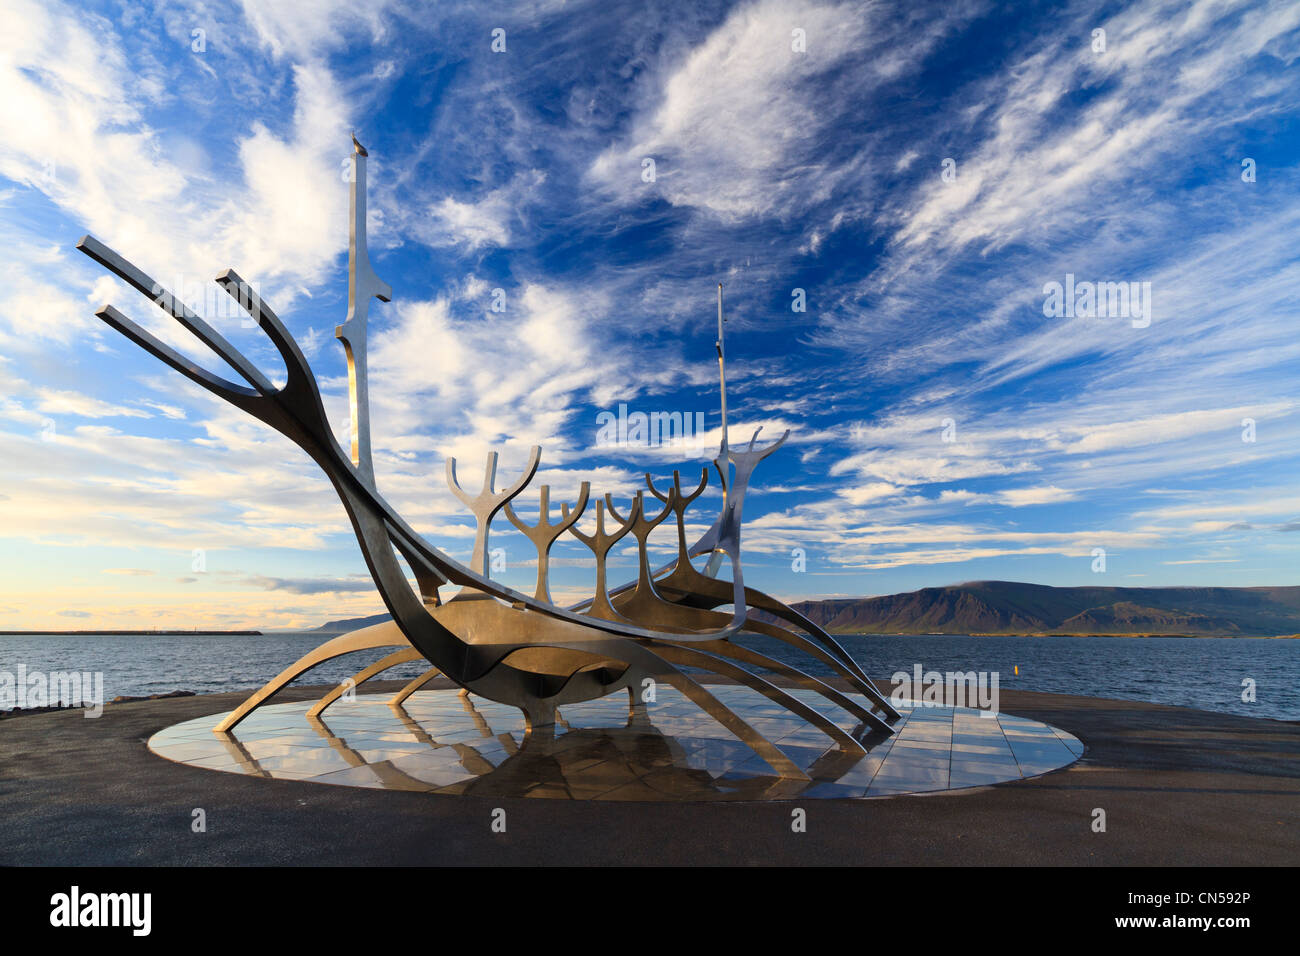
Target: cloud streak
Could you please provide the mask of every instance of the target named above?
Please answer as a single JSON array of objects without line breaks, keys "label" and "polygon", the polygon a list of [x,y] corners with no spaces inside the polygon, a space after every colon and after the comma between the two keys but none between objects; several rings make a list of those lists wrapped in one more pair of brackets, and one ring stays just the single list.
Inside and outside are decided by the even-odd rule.
[{"label": "cloud streak", "polygon": [[[328,483],[284,440],[169,374],[92,318],[107,300],[182,347],[166,316],[70,251],[80,234],[93,232],[207,310],[224,308],[210,277],[230,265],[255,283],[310,353],[337,435],[347,435],[346,368],[330,334],[346,312],[347,184],[342,175],[354,128],[371,151],[371,255],[396,297],[371,309],[374,439],[380,487],[422,533],[463,558],[474,529],[440,477],[448,455],[473,475],[489,449],[501,449],[504,475],[538,442],[554,496],[572,500],[583,478],[625,500],[654,475],[701,467],[672,449],[597,444],[598,413],[619,407],[704,417],[707,440],[720,437],[712,315],[717,281],[725,283],[731,440],[794,428],[788,447],[760,468],[746,511],[747,580],[791,597],[809,589],[787,558],[802,547],[820,584],[851,595],[1000,575],[1064,584],[1089,582],[1091,548],[1106,547],[1116,576],[1145,575],[1144,583],[1289,582],[1300,422],[1294,391],[1299,169],[1293,157],[1300,9],[1258,2],[1075,4],[1050,12],[980,3],[712,2],[674,12],[586,3],[444,4],[418,15],[403,4],[204,3],[135,10],[12,1],[0,61],[0,217],[8,239],[0,274],[0,430],[7,444],[0,513],[9,541],[0,626],[33,626],[60,601],[36,567],[62,565],[78,582],[77,613],[186,626],[297,626],[378,609]],[[1043,286],[1066,276],[1151,283],[1153,322],[1044,316]],[[273,377],[282,373],[269,342],[232,312],[213,321]],[[591,581],[581,548],[557,560],[555,591],[580,597]],[[503,528],[511,585],[532,587],[526,545]],[[184,341],[185,353],[214,370],[217,362]],[[496,27],[507,30],[507,52],[490,48]]]}]

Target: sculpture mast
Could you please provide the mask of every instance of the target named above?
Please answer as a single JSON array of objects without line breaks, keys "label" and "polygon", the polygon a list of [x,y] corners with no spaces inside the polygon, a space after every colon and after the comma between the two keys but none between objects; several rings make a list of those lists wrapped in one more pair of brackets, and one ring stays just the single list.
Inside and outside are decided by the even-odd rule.
[{"label": "sculpture mast", "polygon": [[[717,338],[715,344],[718,357],[721,405],[721,437],[720,452],[715,464],[720,474],[723,499],[722,506],[724,514],[727,506],[730,480],[730,468],[725,377],[724,319],[722,308],[722,283],[718,282]],[[708,577],[716,577],[721,566],[724,555],[722,551],[714,550],[710,556],[702,573]]]},{"label": "sculpture mast", "polygon": [[352,178],[350,192],[349,294],[349,309],[344,324],[336,328],[336,337],[343,343],[347,358],[349,384],[351,443],[350,456],[358,476],[373,490],[375,484],[371,450],[367,358],[367,318],[370,298],[375,297],[386,303],[391,300],[392,288],[377,277],[368,257],[366,210],[366,161],[368,154],[353,134]]},{"label": "sculpture mast", "polygon": [[725,375],[724,322],[722,307],[722,283],[718,282],[717,316],[717,335],[716,346],[718,358],[720,381],[721,409],[721,451],[720,456],[725,465],[728,459],[727,410]]}]

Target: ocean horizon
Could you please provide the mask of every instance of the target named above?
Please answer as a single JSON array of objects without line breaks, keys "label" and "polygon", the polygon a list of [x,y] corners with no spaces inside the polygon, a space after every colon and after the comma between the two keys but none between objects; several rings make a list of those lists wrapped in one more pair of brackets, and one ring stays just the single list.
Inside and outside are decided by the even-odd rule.
[{"label": "ocean horizon", "polygon": [[[1300,720],[1300,658],[1292,641],[1266,638],[1164,637],[1032,637],[949,635],[836,635],[872,678],[885,679],[900,671],[910,674],[918,663],[924,670],[998,673],[1000,688],[1122,699],[1282,720]],[[321,631],[249,635],[191,634],[33,635],[0,633],[0,673],[15,673],[22,664],[28,673],[69,671],[103,673],[103,699],[187,691],[202,694],[255,690],[322,641]],[[387,652],[376,649],[323,663],[295,684],[327,684],[342,681]],[[829,668],[773,639],[746,634],[744,644],[817,676],[829,676]],[[420,661],[391,668],[382,679],[408,679],[424,672],[429,664]],[[1253,682],[1255,702],[1242,700],[1248,682]]]}]

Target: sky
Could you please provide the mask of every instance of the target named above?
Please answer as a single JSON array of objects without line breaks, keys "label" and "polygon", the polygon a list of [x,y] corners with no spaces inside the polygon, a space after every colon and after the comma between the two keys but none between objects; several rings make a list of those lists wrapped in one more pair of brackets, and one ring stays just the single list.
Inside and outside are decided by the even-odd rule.
[{"label": "sky", "polygon": [[[468,560],[474,523],[444,482],[448,455],[471,486],[489,450],[500,451],[499,484],[511,482],[537,443],[543,463],[518,510],[532,521],[540,483],[571,503],[584,479],[626,509],[646,474],[695,486],[721,435],[715,342],[717,283],[724,285],[730,442],[791,435],[755,472],[743,513],[745,581],[786,599],[871,595],[992,578],[1063,586],[1290,585],[1300,569],[1300,242],[1300,5],[1283,3],[690,2],[343,3],[332,2],[59,3],[0,0],[0,377],[0,628],[301,628],[382,610],[340,504],[321,472],[289,441],[181,378],[100,322],[93,313],[107,301],[218,373],[223,366],[150,303],[73,248],[89,232],[171,288],[274,379],[284,373],[276,352],[211,280],[234,267],[282,317],[313,364],[339,441],[349,433],[346,364],[333,330],[347,313],[348,167],[353,131],[368,150],[370,259],[395,296],[370,308],[371,411],[378,488],[420,533],[454,559]],[[676,443],[607,442],[599,427],[621,408],[704,421],[704,437]],[[531,593],[536,553],[502,516],[492,527],[501,580]],[[552,593],[563,602],[591,594],[591,554],[575,540],[553,551]],[[693,534],[710,525],[719,501],[716,478],[688,514]],[[635,577],[635,553],[616,550],[611,580]],[[651,542],[664,562],[675,553],[668,523]]]}]

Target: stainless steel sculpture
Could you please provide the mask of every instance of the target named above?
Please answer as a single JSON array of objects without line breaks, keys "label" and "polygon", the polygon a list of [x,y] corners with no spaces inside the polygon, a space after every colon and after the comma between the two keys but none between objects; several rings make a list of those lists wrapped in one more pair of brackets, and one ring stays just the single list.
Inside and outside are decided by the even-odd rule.
[{"label": "stainless steel sculpture", "polygon": [[[287,382],[278,388],[215,330],[141,270],[89,235],[76,247],[152,300],[226,362],[247,386],[213,375],[172,349],[109,304],[96,313],[102,320],[184,376],[275,429],[301,447],[328,476],[343,503],[378,591],[394,620],[329,640],[274,678],[213,729],[225,733],[291,681],[326,660],[364,649],[397,648],[324,697],[312,710],[314,716],[352,687],[399,663],[425,658],[432,667],[393,698],[396,703],[441,673],[467,692],[521,708],[531,735],[553,733],[557,706],[628,690],[632,714],[642,713],[644,692],[659,680],[675,687],[752,748],[783,776],[807,779],[781,750],[723,705],[681,667],[696,668],[737,680],[822,730],[848,758],[865,753],[860,738],[887,733],[898,714],[848,652],[826,632],[785,604],[744,584],[740,554],[742,505],[753,470],[789,436],[759,447],[757,430],[744,449],[728,446],[721,285],[717,343],[723,415],[721,450],[713,462],[724,495],[721,510],[709,531],[688,547],[684,511],[707,487],[708,469],[693,492],[684,493],[678,472],[664,491],[646,474],[647,489],[664,507],[653,518],[646,512],[644,492],[637,492],[624,517],[609,494],[595,500],[596,530],[590,536],[576,527],[591,494],[585,481],[573,509],[562,503],[560,522],[551,523],[549,487],[542,486],[538,524],[525,525],[511,505],[535,475],[542,449],[534,447],[522,475],[503,491],[496,491],[496,452],[489,453],[480,492],[472,496],[459,485],[454,458],[447,461],[447,482],[478,520],[470,567],[454,561],[420,537],[376,490],[370,447],[365,325],[370,297],[389,301],[392,289],[377,278],[367,256],[365,211],[365,151],[354,139],[349,270],[349,313],[337,332],[348,358],[352,446],[349,454],[335,441],[311,367],[279,318],[232,269],[215,279],[264,330],[286,364]],[[530,597],[489,578],[488,545],[491,522],[502,509],[538,550],[537,586]],[[548,554],[555,541],[566,531],[585,543],[596,557],[594,597],[574,607],[561,608],[550,600]],[[850,693],[734,641],[740,633],[766,634],[815,658],[844,678]],[[852,734],[743,664],[813,690],[861,721]],[[629,533],[638,543],[639,574],[636,581],[609,591],[606,572],[609,550]],[[652,572],[648,556],[648,537],[671,516],[675,520],[679,553],[673,561]],[[416,577],[418,594],[408,583],[396,555],[404,558]],[[461,586],[452,600],[442,601],[441,587]],[[730,582],[716,575],[729,562]],[[781,623],[751,616],[754,608]],[[690,562],[708,555],[703,571]]]}]

